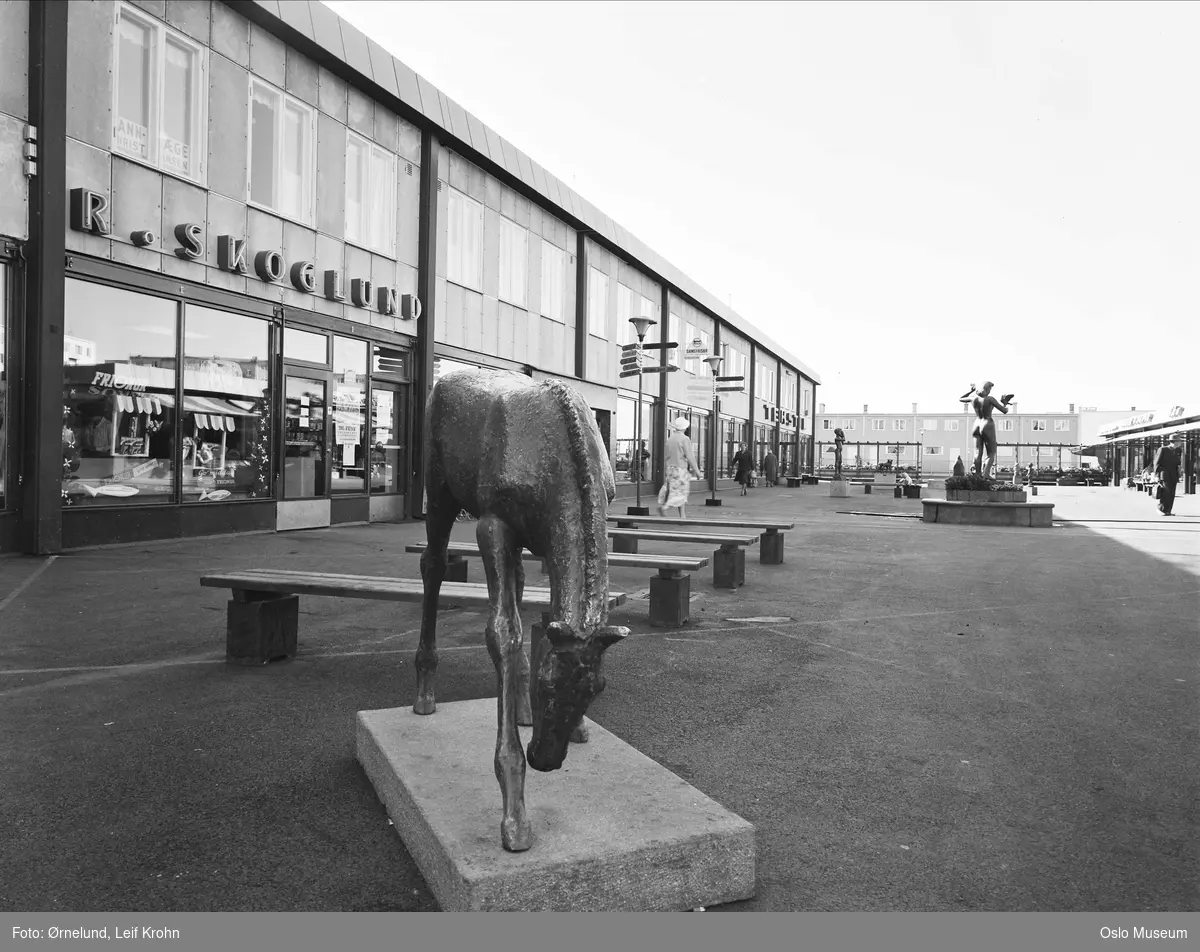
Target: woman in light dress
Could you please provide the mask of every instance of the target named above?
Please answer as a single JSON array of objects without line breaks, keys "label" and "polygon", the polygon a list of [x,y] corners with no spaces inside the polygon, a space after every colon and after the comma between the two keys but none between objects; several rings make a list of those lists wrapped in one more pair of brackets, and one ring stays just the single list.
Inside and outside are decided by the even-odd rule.
[{"label": "woman in light dress", "polygon": [[665,443],[665,479],[658,495],[658,513],[665,517],[667,508],[678,508],[680,519],[686,519],[686,506],[690,490],[690,474],[701,479],[701,474],[697,465],[692,444],[686,433],[690,425],[686,418],[680,417],[670,423],[671,431]]}]

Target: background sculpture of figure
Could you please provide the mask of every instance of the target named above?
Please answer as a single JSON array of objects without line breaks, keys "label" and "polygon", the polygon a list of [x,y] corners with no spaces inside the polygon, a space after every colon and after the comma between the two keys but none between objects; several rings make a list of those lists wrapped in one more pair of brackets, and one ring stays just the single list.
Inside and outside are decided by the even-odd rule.
[{"label": "background sculpture of figure", "polygon": [[[509,851],[524,851],[533,843],[524,802],[525,763],[539,771],[559,770],[566,756],[568,743],[592,700],[605,688],[602,661],[605,650],[628,635],[628,628],[608,626],[607,512],[615,491],[614,475],[597,425],[588,404],[578,392],[558,381],[535,383],[522,375],[465,369],[441,377],[430,395],[424,433],[428,545],[421,561],[424,590],[420,641],[416,656],[417,686],[414,713],[427,715],[435,713],[436,628],[439,593],[447,568],[447,544],[458,513],[464,509],[478,519],[476,534],[492,599],[485,640],[497,674],[498,731],[494,765],[503,796],[502,846]],[[525,547],[545,561],[551,592],[550,622],[531,662],[523,649],[520,611],[524,582],[522,557]],[[527,752],[522,753],[518,724],[534,727]]]},{"label": "background sculpture of figure", "polygon": [[835,441],[835,464],[834,479],[842,479],[842,449],[846,439],[844,432],[841,428],[834,429]]},{"label": "background sculpture of figure", "polygon": [[965,466],[959,454],[953,467],[952,475],[955,477],[960,477],[965,476]]},{"label": "background sculpture of figure", "polygon": [[[1006,415],[1008,411],[1008,405],[1013,399],[1014,394],[1006,394],[1000,401],[990,394],[995,384],[990,381],[986,381],[970,401],[977,416],[972,432],[976,446],[976,454],[973,471],[988,478],[994,477],[996,463],[997,447],[995,424],[992,418],[993,409],[998,409]],[[986,450],[986,464],[983,462]]]}]

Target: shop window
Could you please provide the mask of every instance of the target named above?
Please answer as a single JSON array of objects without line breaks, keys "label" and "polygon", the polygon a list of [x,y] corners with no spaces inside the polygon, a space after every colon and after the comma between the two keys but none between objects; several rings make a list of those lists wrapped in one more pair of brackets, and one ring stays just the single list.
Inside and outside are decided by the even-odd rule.
[{"label": "shop window", "polygon": [[943,447],[934,445],[924,447],[926,455],[935,456],[939,456],[943,455]]},{"label": "shop window", "polygon": [[391,257],[395,257],[396,241],[396,156],[347,129],[346,211],[345,232],[346,240]]},{"label": "shop window", "polygon": [[905,431],[906,427],[907,421],[902,419],[894,419],[892,429],[895,431]]},{"label": "shop window", "polygon": [[923,422],[923,428],[928,431],[933,431],[937,430],[937,425],[938,421],[935,419],[925,419]]},{"label": "shop window", "polygon": [[498,295],[500,299],[521,308],[527,308],[528,231],[509,219],[500,217],[500,258]]},{"label": "shop window", "polygon": [[327,365],[329,360],[328,353],[328,339],[326,335],[307,332],[289,326],[284,333],[284,357],[288,360],[294,360],[323,365]]},{"label": "shop window", "polygon": [[652,425],[655,400],[643,397],[641,443],[637,441],[637,400],[623,395],[618,395],[613,446],[615,469],[615,477],[618,482],[651,482],[653,474],[654,435]]},{"label": "shop window", "polygon": [[334,375],[333,396],[333,417],[332,490],[333,494],[364,493],[367,489],[367,467],[365,450],[367,369],[367,342],[360,340],[335,336],[333,364]]},{"label": "shop window", "polygon": [[565,323],[566,275],[566,254],[562,249],[543,239],[542,244],[541,296],[540,311],[542,315],[560,323]]},{"label": "shop window", "polygon": [[464,194],[454,189],[449,189],[447,208],[447,280],[479,292],[482,288],[482,205]]},{"label": "shop window", "polygon": [[7,344],[8,312],[8,290],[9,286],[8,268],[0,262],[0,509],[4,509],[6,502],[6,472],[9,456],[7,445],[11,431],[11,426],[8,416],[9,405],[8,394],[7,356],[9,352]]},{"label": "shop window", "polygon": [[588,297],[587,307],[588,311],[588,329],[590,335],[606,339],[608,338],[608,297],[609,279],[607,275],[595,268],[589,268]]},{"label": "shop window", "polygon": [[62,432],[63,460],[63,502],[64,506],[141,505],[174,502],[177,339],[177,304],[172,301],[68,278],[65,288],[64,345],[79,344],[81,353],[68,356],[64,346],[64,390]]},{"label": "shop window", "polygon": [[207,85],[205,48],[127,4],[115,4],[113,143],[114,152],[197,182],[202,182],[205,147]]},{"label": "shop window", "polygon": [[310,226],[314,216],[314,185],[315,113],[310,106],[256,79],[251,79],[248,196],[251,203]]},{"label": "shop window", "polygon": [[270,384],[270,327],[266,321],[188,304],[184,316],[184,392],[181,412],[182,446],[181,467],[183,502],[228,500],[272,497],[271,434],[272,407]]}]

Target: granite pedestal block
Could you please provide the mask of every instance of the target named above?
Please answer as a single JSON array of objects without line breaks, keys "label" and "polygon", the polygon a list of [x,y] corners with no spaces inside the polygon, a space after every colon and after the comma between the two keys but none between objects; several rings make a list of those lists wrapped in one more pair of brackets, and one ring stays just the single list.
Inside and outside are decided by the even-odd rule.
[{"label": "granite pedestal block", "polygon": [[[501,794],[492,768],[496,736],[495,698],[439,704],[435,715],[418,716],[408,707],[357,713],[357,757],[442,910],[601,911],[690,910],[753,897],[755,889],[755,832],[753,826],[590,720],[590,744],[571,747],[562,769],[547,773],[526,771],[525,804],[535,837],[530,851],[507,853],[500,844]],[[522,745],[529,743],[531,728],[520,729]]]},{"label": "granite pedestal block", "polygon": [[829,493],[830,497],[848,497],[850,493],[849,485],[848,481],[841,479],[832,479],[830,483]]},{"label": "granite pedestal block", "polygon": [[[638,551],[638,539],[618,536],[611,539],[611,550],[616,553],[621,553],[636,554]],[[617,528],[626,529],[637,528],[637,521],[628,521],[618,520],[617,524]]]}]

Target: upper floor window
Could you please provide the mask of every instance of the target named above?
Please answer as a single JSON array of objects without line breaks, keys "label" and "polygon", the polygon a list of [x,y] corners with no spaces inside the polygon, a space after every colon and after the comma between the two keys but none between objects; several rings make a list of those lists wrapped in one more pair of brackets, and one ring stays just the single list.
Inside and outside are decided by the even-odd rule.
[{"label": "upper floor window", "polygon": [[588,330],[591,335],[607,339],[608,296],[609,276],[595,268],[589,268],[588,297],[587,305],[588,315]]},{"label": "upper floor window", "polygon": [[829,419],[822,419],[822,430],[828,430],[832,429],[832,421]]},{"label": "upper floor window", "polygon": [[461,192],[452,188],[448,190],[447,209],[447,252],[446,275],[448,281],[478,291],[482,290],[482,205]]},{"label": "upper floor window", "polygon": [[346,240],[394,258],[396,247],[396,156],[362,137],[347,130],[346,211],[345,234]]},{"label": "upper floor window", "polygon": [[885,420],[881,419],[872,419],[872,429],[876,431],[881,431],[885,429]]},{"label": "upper floor window", "polygon": [[938,421],[935,419],[925,419],[923,422],[923,429],[930,431],[936,430]]},{"label": "upper floor window", "polygon": [[1010,419],[1003,419],[999,421],[1001,431],[1013,431],[1014,427],[1014,421]]},{"label": "upper floor window", "polygon": [[315,113],[310,106],[257,79],[251,79],[248,195],[249,202],[310,226],[314,218],[314,187]]},{"label": "upper floor window", "polygon": [[498,295],[500,299],[521,308],[527,307],[527,261],[528,231],[509,219],[500,217],[500,262]]},{"label": "upper floor window", "polygon": [[680,317],[672,312],[669,316],[668,336],[667,343],[675,343],[680,345],[668,351],[668,364],[679,367],[681,363],[680,352],[685,345],[680,339]]},{"label": "upper floor window", "polygon": [[540,308],[542,315],[561,323],[565,323],[566,277],[566,252],[543,238],[542,245],[541,297]]},{"label": "upper floor window", "polygon": [[898,431],[902,431],[906,430],[906,425],[907,421],[903,419],[893,419],[893,430]]},{"label": "upper floor window", "polygon": [[1070,431],[1070,420],[1056,420],[1054,429],[1057,431]]},{"label": "upper floor window", "polygon": [[1035,431],[1046,431],[1046,420],[1032,420],[1032,429]]},{"label": "upper floor window", "polygon": [[945,421],[944,425],[944,429],[948,431],[957,431],[959,428],[959,421],[955,420],[951,420],[949,421]]},{"label": "upper floor window", "polygon": [[204,174],[207,89],[205,48],[130,6],[121,3],[115,5],[114,105],[112,143],[114,152],[144,162],[166,172],[202,183]]},{"label": "upper floor window", "polygon": [[843,421],[843,430],[856,430],[856,420],[852,419],[848,419]]}]

